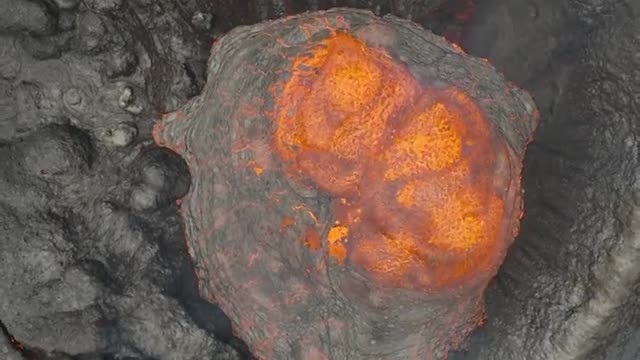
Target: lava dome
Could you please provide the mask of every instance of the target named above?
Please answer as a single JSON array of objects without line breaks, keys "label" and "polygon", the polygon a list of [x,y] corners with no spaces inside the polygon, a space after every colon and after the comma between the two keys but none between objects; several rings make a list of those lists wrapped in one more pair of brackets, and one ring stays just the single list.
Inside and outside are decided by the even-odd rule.
[{"label": "lava dome", "polygon": [[214,44],[209,62],[208,80],[202,95],[191,100],[184,108],[164,116],[154,127],[154,141],[179,153],[188,163],[194,182],[181,203],[186,235],[202,297],[220,305],[233,322],[234,331],[260,359],[441,359],[483,321],[483,293],[490,279],[495,275],[517,233],[522,210],[521,170],[524,153],[539,119],[532,97],[506,80],[487,61],[464,54],[460,48],[406,20],[353,9],[336,9],[304,14],[234,29]]}]

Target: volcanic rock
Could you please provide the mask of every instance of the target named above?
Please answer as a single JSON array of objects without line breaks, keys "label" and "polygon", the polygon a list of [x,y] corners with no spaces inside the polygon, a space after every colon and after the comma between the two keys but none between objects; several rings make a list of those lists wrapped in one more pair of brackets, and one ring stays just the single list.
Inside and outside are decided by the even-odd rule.
[{"label": "volcanic rock", "polygon": [[2,0],[0,3],[0,33],[8,31],[25,31],[38,36],[51,34],[55,29],[57,20],[55,15],[42,3],[28,0]]}]

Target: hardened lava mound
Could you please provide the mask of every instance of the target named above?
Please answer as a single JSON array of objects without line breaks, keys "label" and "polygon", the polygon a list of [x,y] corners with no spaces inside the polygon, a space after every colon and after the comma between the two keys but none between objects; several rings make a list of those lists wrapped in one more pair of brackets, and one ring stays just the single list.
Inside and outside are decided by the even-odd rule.
[{"label": "hardened lava mound", "polygon": [[219,304],[231,319],[235,330],[259,359],[441,359],[483,320],[483,291],[501,263],[518,230],[522,207],[520,180],[522,157],[539,118],[531,96],[509,83],[486,61],[468,56],[457,47],[410,22],[391,16],[379,18],[367,11],[338,9],[301,15],[235,29],[213,45],[205,91],[178,112],[167,114],[154,128],[155,141],[183,155],[194,177],[192,187],[181,203],[190,253],[200,282],[201,295]]}]

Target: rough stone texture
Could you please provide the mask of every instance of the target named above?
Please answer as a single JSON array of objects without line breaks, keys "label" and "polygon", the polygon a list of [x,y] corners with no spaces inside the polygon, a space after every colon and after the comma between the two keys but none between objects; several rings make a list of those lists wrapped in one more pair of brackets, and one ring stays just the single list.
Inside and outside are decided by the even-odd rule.
[{"label": "rough stone texture", "polygon": [[265,19],[274,19],[287,15],[300,13],[306,11],[313,11],[324,10],[334,7],[345,7],[367,9],[380,16],[390,13],[416,22],[421,23],[440,5],[446,2],[446,0],[326,0],[307,0],[303,1],[285,0],[261,0],[240,2],[228,0],[215,0],[210,2],[215,12],[217,21],[220,28],[226,31],[236,26],[252,24]]},{"label": "rough stone texture", "polygon": [[[204,67],[211,38],[186,22],[196,11],[185,6],[180,13],[172,2],[88,2],[72,1],[0,0],[0,243],[0,264],[4,278],[0,285],[0,318],[12,334],[32,352],[31,359],[238,359],[238,353],[218,340],[233,341],[228,322],[217,307],[201,305],[184,243],[175,200],[187,190],[190,179],[183,161],[174,154],[151,145],[150,125],[157,112],[170,109],[197,92],[199,84],[204,82]],[[2,341],[0,359],[12,359],[21,355]],[[211,314],[204,323],[201,313]]]},{"label": "rough stone texture", "polygon": [[[0,140],[6,140],[41,125],[65,117],[78,126],[96,132],[104,131],[121,123],[134,123],[152,119],[154,112],[172,110],[179,104],[197,93],[202,84],[212,32],[204,33],[186,21],[197,11],[185,5],[175,5],[173,1],[160,2],[128,1],[116,8],[93,10],[81,3],[75,10],[55,9],[44,14],[58,14],[59,19],[47,36],[34,37],[14,27],[7,27],[8,31],[0,31],[0,115]],[[3,0],[0,4],[0,14],[6,15],[19,24],[30,24],[13,15],[13,9],[23,6],[36,6],[45,10],[37,1],[20,0],[12,1]],[[27,16],[31,22],[38,13],[32,10]],[[36,24],[44,26],[46,20],[37,20]],[[124,92],[131,92],[130,96],[122,98]],[[139,126],[144,137],[144,126]],[[11,24],[0,20],[0,24]]]},{"label": "rough stone texture", "polygon": [[[175,212],[175,203],[170,206],[164,199],[142,213],[130,207],[127,201],[137,187],[175,198],[184,194],[187,186],[174,186],[178,183],[189,184],[188,172],[179,170],[182,160],[162,149],[145,147],[141,144],[119,151],[95,144],[87,134],[69,125],[48,125],[17,141],[1,146],[0,159],[5,171],[0,175],[0,222],[6,238],[0,244],[0,257],[6,281],[0,282],[0,311],[3,321],[17,339],[31,348],[54,350],[68,354],[115,353],[139,357],[200,359],[215,353],[221,359],[237,359],[234,352],[218,342],[207,330],[197,325],[178,300],[185,291],[196,297],[194,283],[183,282],[182,274],[190,274],[189,263],[180,241],[181,227],[178,223],[159,219]],[[161,191],[172,184],[176,192]],[[146,175],[153,168],[153,182]]]},{"label": "rough stone texture", "polygon": [[55,30],[57,19],[56,14],[48,10],[46,4],[40,2],[20,0],[0,0],[0,29],[0,33],[5,32],[19,32],[24,31],[36,35],[49,35]]},{"label": "rough stone texture", "polygon": [[[177,151],[187,160],[194,178],[192,189],[182,203],[190,249],[201,285],[201,293],[214,297],[233,321],[234,330],[260,359],[370,359],[440,359],[480,321],[482,290],[496,269],[485,274],[478,270],[478,281],[442,292],[428,292],[382,286],[350,264],[343,268],[325,254],[326,242],[317,253],[308,250],[301,242],[307,224],[323,238],[333,224],[332,201],[321,191],[305,195],[294,190],[269,144],[274,132],[268,113],[276,111],[277,95],[271,96],[271,87],[290,76],[292,58],[307,51],[328,34],[330,28],[355,34],[371,46],[383,48],[424,87],[450,86],[465,92],[477,103],[500,137],[492,137],[496,146],[504,141],[509,144],[509,166],[516,175],[509,187],[517,193],[505,196],[505,216],[509,219],[519,211],[519,162],[537,121],[537,111],[530,97],[524,92],[509,84],[485,62],[467,56],[442,39],[407,21],[390,16],[382,20],[365,11],[334,9],[233,30],[213,46],[209,67],[208,80],[202,95],[177,112],[165,116],[155,129],[155,141]],[[301,205],[317,217],[316,226],[309,225],[307,212],[289,210]],[[250,165],[253,158],[268,169],[258,177]],[[293,219],[290,230],[280,231],[284,217]]]},{"label": "rough stone texture", "polygon": [[[639,32],[640,1],[611,3],[599,1],[553,2],[498,1],[491,6],[480,7],[476,19],[469,28],[465,44],[470,52],[490,58],[494,64],[531,91],[540,106],[542,119],[534,142],[530,145],[524,170],[525,212],[521,232],[494,284],[487,292],[488,325],[472,337],[465,353],[457,354],[453,359],[636,359],[638,355],[637,329],[640,325],[639,285],[640,281],[640,169],[639,165],[640,133],[638,110],[640,103],[640,43]],[[535,10],[528,14],[520,11],[527,4]],[[566,32],[567,24],[573,24],[577,30]]]},{"label": "rough stone texture", "polygon": [[9,344],[5,342],[1,342],[3,343],[0,343],[0,357],[2,357],[2,359],[11,360],[23,360],[23,359],[20,353],[11,348]]},{"label": "rough stone texture", "polygon": [[[542,125],[525,163],[525,224],[515,250],[508,256],[506,269],[490,289],[487,326],[475,333],[466,351],[449,356],[454,359],[541,359],[566,358],[633,360],[638,359],[640,318],[637,279],[631,287],[635,292],[615,310],[604,308],[603,314],[615,313],[607,322],[572,321],[595,333],[576,332],[571,347],[559,350],[561,338],[547,342],[577,309],[570,291],[585,292],[578,299],[589,300],[593,273],[590,264],[603,264],[609,248],[623,242],[621,235],[630,222],[623,216],[608,215],[626,198],[634,178],[634,143],[638,144],[637,93],[637,24],[640,17],[640,1],[566,0],[482,0],[474,20],[467,29],[466,49],[475,55],[485,57],[519,85],[531,90],[541,111]],[[152,0],[123,0],[121,7],[90,8],[81,0],[0,0],[0,145],[0,152],[43,125],[71,123],[85,132],[95,148],[98,143],[112,149],[92,158],[92,171],[124,177],[131,169],[117,170],[121,157],[135,149],[128,140],[133,130],[133,144],[148,138],[155,112],[173,110],[202,89],[211,41],[221,33],[237,25],[254,23],[266,16],[280,16],[271,1]],[[96,184],[97,190],[78,187],[33,189],[33,182],[42,184],[40,176],[24,175],[0,187],[2,210],[0,246],[18,256],[10,244],[22,242],[22,232],[5,232],[3,226],[15,228],[16,218],[25,225],[33,222],[43,249],[52,249],[52,241],[60,237],[60,219],[54,220],[40,213],[71,195],[66,192],[105,194],[118,189],[108,181]],[[48,351],[74,347],[67,338],[55,338],[55,332],[64,334],[78,327],[85,313],[68,314],[69,323],[57,322],[45,339],[22,326],[30,321],[41,324],[49,315],[28,299],[41,291],[52,299],[68,299],[67,291],[79,292],[57,280],[57,287],[32,286],[33,293],[19,289],[38,282],[33,273],[10,270],[7,263],[0,266],[5,273],[0,298],[0,316],[14,333],[38,344],[52,344]],[[178,298],[197,326],[219,336],[225,325],[219,309],[197,298],[194,291]],[[124,349],[107,352],[99,349],[72,357],[80,360],[125,359],[149,359],[148,355],[124,356],[132,353],[128,340],[114,336],[119,331],[114,322],[103,325],[102,341]],[[177,223],[175,210],[131,212],[150,216],[148,228],[165,229],[166,223]],[[330,0],[288,1],[288,13],[309,9],[324,9],[338,3]],[[372,2],[372,11],[381,14],[399,8],[403,1]],[[104,294],[121,291],[120,287],[100,288],[97,280],[78,302],[86,304],[99,288]],[[186,252],[178,228],[169,257]],[[19,359],[19,355],[0,340],[0,359]],[[120,108],[119,101],[126,85],[133,89],[134,100]],[[423,25],[433,25],[420,17],[431,17],[416,6],[409,16]],[[97,237],[80,235],[85,250],[90,253]],[[85,273],[100,278],[103,266],[92,262]],[[151,331],[134,342],[142,344],[164,336]],[[122,233],[119,247],[139,240],[128,231]],[[573,282],[577,263],[589,280]],[[177,278],[188,285],[190,271],[188,263]],[[605,229],[596,236],[585,229],[585,225]],[[607,235],[604,221],[615,218],[615,225]],[[122,196],[122,209],[131,205],[129,197]],[[3,178],[9,173],[3,160],[0,169]],[[542,246],[530,246],[540,239],[551,239]],[[623,146],[625,135],[631,135],[630,147]],[[16,9],[34,9],[17,17]],[[69,359],[64,354],[51,354],[50,358]],[[70,269],[70,279],[84,272]],[[446,18],[438,23],[445,30],[448,23]],[[567,271],[550,270],[561,264]],[[123,313],[114,310],[114,319]],[[613,279],[606,270],[603,277]],[[436,3],[426,2],[425,9]],[[580,239],[589,239],[585,246]]]}]

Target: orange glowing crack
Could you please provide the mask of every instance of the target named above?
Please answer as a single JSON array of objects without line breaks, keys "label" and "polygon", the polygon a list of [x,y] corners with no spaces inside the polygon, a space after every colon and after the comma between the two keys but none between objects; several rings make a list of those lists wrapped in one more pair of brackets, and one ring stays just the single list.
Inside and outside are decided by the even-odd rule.
[{"label": "orange glowing crack", "polygon": [[251,160],[248,162],[248,166],[252,167],[256,175],[260,176],[264,171],[264,168],[258,164],[256,160]]},{"label": "orange glowing crack", "polygon": [[[495,267],[493,254],[502,247],[503,201],[501,193],[494,189],[494,171],[498,150],[492,145],[490,124],[476,105],[465,93],[455,88],[439,89],[423,87],[401,66],[383,50],[371,47],[349,34],[335,33],[293,60],[291,76],[282,86],[274,116],[274,149],[286,166],[287,174],[298,180],[311,179],[320,188],[339,199],[335,204],[336,224],[327,233],[328,254],[341,264],[348,260],[385,285],[413,288],[437,288],[472,278],[478,271]],[[305,236],[307,244],[314,249],[320,248],[319,237],[308,229]]]},{"label": "orange glowing crack", "polygon": [[335,225],[335,226],[331,228],[328,234],[327,238],[329,243],[333,244],[341,240],[346,238],[348,235],[349,231],[347,227],[342,225]]},{"label": "orange glowing crack", "polygon": [[340,264],[343,264],[347,254],[347,250],[344,243],[349,233],[348,227],[341,225],[337,224],[331,228],[327,236],[327,238],[329,245],[329,255],[334,257]]},{"label": "orange glowing crack", "polygon": [[282,221],[280,228],[280,230],[282,233],[286,232],[289,227],[295,223],[293,219],[285,216]]},{"label": "orange glowing crack", "polygon": [[311,227],[307,227],[305,233],[305,235],[304,244],[314,251],[320,248],[321,244],[320,238],[316,231],[312,228]]}]

